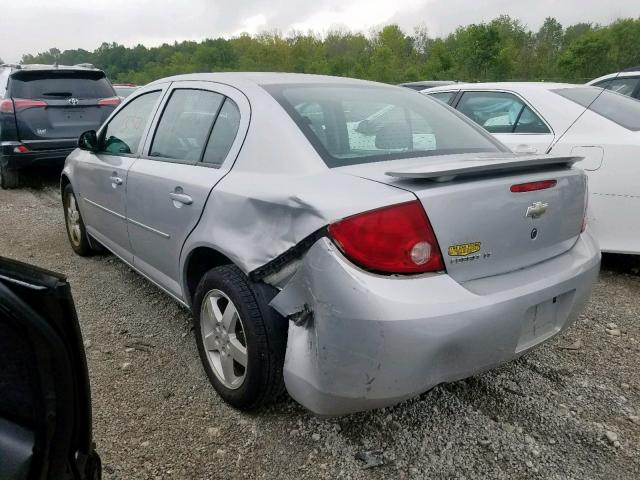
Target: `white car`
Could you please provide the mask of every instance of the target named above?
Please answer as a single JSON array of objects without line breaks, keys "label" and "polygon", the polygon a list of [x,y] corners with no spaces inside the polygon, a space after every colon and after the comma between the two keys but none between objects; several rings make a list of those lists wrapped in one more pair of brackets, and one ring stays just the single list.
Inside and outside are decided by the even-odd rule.
[{"label": "white car", "polygon": [[550,83],[501,82],[495,83],[460,84],[434,88],[421,92],[443,101],[476,122],[517,153],[546,153],[581,156],[585,159],[575,164],[587,172],[589,179],[590,198],[588,221],[604,252],[640,254],[640,130],[640,102],[629,97],[593,86]]},{"label": "white car", "polygon": [[608,74],[597,78],[587,83],[587,85],[591,85],[608,89],[624,95],[630,96],[636,99],[640,99],[640,66],[637,66],[623,70],[619,72]]}]

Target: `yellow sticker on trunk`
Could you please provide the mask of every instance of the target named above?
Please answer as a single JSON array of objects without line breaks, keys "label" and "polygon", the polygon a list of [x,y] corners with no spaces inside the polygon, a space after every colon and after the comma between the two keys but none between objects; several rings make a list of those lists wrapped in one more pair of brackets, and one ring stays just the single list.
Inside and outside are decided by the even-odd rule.
[{"label": "yellow sticker on trunk", "polygon": [[481,248],[481,242],[474,242],[472,243],[453,245],[448,247],[448,256],[466,256],[478,252]]}]

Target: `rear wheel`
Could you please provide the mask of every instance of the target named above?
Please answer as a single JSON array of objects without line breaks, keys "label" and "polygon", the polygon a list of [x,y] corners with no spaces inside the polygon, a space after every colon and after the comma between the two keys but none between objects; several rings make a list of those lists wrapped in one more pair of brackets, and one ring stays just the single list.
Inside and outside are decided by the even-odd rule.
[{"label": "rear wheel", "polygon": [[194,299],[194,312],[197,347],[205,370],[213,387],[226,402],[239,409],[254,409],[275,399],[284,389],[282,372],[286,344],[287,322],[267,305],[275,291],[264,284],[252,284],[236,266],[227,265],[215,268],[206,273],[199,283]]},{"label": "rear wheel", "polygon": [[78,207],[77,200],[73,191],[71,184],[67,184],[63,191],[63,203],[66,229],[71,246],[75,253],[81,256],[88,256],[95,252],[89,242],[88,236]]},{"label": "rear wheel", "polygon": [[19,187],[20,183],[20,178],[19,173],[17,170],[9,168],[8,166],[0,164],[0,187],[4,189],[10,189]]}]

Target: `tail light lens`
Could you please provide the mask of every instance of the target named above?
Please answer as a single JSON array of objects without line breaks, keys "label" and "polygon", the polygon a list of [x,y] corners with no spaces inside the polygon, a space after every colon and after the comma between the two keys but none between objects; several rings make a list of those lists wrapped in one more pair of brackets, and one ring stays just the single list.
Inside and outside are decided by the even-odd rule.
[{"label": "tail light lens", "polygon": [[442,255],[429,220],[419,201],[412,201],[366,212],[346,218],[330,225],[328,229],[331,237],[346,256],[357,264],[368,270],[389,273],[420,273],[444,270]]},{"label": "tail light lens", "polygon": [[48,106],[47,102],[43,100],[32,99],[28,99],[14,98],[13,101],[16,111],[22,110],[30,108],[42,108]]},{"label": "tail light lens", "polygon": [[542,181],[537,181],[520,184],[512,185],[509,190],[516,193],[536,191],[551,188],[557,184],[557,180],[544,180]]},{"label": "tail light lens", "polygon": [[12,113],[14,112],[13,101],[10,99],[6,99],[1,101],[0,102],[0,113]]},{"label": "tail light lens", "polygon": [[48,103],[42,100],[14,98],[16,99],[7,99],[0,101],[0,112],[5,113],[13,113],[16,111],[23,110],[28,108],[41,107],[47,107]]},{"label": "tail light lens", "polygon": [[26,153],[30,151],[29,148],[24,145],[19,145],[15,147],[14,146],[13,152],[16,153]]},{"label": "tail light lens", "polygon": [[120,98],[116,96],[117,97],[111,97],[102,99],[98,101],[98,105],[103,106],[117,106],[121,103],[121,99]]}]

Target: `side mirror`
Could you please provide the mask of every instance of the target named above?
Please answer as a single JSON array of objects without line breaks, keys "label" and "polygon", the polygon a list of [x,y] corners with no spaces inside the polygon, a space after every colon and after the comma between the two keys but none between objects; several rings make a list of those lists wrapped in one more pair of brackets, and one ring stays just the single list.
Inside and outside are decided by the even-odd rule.
[{"label": "side mirror", "polygon": [[80,149],[95,152],[98,148],[98,142],[97,135],[95,130],[89,130],[81,134],[78,140],[78,146]]}]

